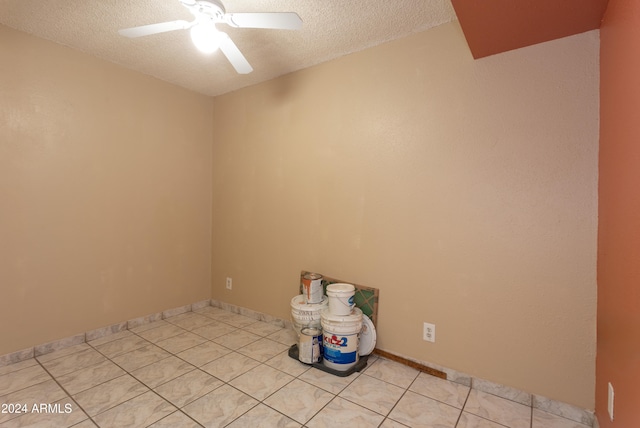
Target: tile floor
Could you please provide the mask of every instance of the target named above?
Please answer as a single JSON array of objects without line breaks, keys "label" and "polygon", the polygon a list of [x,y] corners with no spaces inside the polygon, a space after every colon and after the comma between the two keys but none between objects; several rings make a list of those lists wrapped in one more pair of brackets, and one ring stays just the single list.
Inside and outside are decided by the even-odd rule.
[{"label": "tile floor", "polygon": [[[205,308],[141,326],[25,361],[0,368],[0,427],[171,427],[267,427],[354,427],[561,428],[585,428],[589,427],[499,397],[431,376],[395,362],[372,355],[364,371],[345,377],[334,376],[291,359],[287,351],[296,339],[293,331],[213,307]],[[16,413],[16,404],[21,411],[26,407],[27,413]]]}]

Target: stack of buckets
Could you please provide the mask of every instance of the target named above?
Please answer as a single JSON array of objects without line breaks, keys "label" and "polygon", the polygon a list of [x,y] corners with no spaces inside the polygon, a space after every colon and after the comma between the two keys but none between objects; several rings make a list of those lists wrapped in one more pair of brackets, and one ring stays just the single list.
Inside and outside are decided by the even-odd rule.
[{"label": "stack of buckets", "polygon": [[323,294],[322,277],[318,274],[306,274],[303,280],[303,294],[294,297],[291,302],[293,326],[299,338],[298,343],[299,360],[304,363],[316,363],[321,361],[324,366],[337,371],[345,371],[356,365],[359,359],[358,347],[359,343],[359,335],[363,325],[363,312],[354,305],[355,286],[351,284],[339,283],[327,285],[327,296]]}]

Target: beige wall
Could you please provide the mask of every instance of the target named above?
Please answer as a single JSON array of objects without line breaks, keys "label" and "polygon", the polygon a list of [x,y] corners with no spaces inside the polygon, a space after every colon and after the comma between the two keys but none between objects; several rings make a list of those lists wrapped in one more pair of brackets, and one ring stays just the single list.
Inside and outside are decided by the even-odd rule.
[{"label": "beige wall", "polygon": [[0,26],[0,249],[0,355],[147,314],[205,299],[210,297],[211,145],[211,122],[212,100],[57,45]]},{"label": "beige wall", "polygon": [[[307,269],[380,289],[378,347],[587,408],[594,407],[598,113],[598,31],[473,61],[457,23],[452,23],[214,99],[212,297],[280,317],[289,317],[290,299],[297,293],[299,270]],[[423,321],[437,324],[437,341],[434,345],[420,340]],[[225,290],[226,276],[233,277],[233,291]]]}]

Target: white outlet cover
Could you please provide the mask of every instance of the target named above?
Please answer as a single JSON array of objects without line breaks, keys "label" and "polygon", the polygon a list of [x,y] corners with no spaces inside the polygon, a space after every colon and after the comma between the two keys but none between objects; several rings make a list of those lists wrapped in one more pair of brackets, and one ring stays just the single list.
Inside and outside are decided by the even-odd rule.
[{"label": "white outlet cover", "polygon": [[608,386],[608,411],[610,420],[613,421],[614,419],[614,390],[612,385],[609,381]]},{"label": "white outlet cover", "polygon": [[427,323],[425,321],[423,328],[423,340],[435,343],[436,337],[436,335],[435,324]]}]

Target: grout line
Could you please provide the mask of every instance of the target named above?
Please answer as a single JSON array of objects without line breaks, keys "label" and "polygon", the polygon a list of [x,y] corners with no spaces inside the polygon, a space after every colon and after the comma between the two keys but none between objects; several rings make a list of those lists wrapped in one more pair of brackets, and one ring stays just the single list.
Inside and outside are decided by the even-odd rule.
[{"label": "grout line", "polygon": [[303,425],[304,427],[309,422],[316,416],[320,413],[331,403],[338,398],[338,395],[337,394],[333,394],[333,398],[332,398],[323,406],[308,419]]},{"label": "grout line", "polygon": [[79,409],[81,409],[86,416],[90,420],[97,426],[98,424],[94,421],[92,416],[78,403],[64,386],[60,383],[56,377],[52,375],[42,363],[39,360],[38,362],[44,371],[45,370],[56,384],[62,389],[69,399],[73,401]]},{"label": "grout line", "polygon": [[379,427],[380,427],[388,420],[392,421],[395,424],[399,425],[403,427],[411,428],[411,427],[403,423],[402,423],[390,418],[391,417],[386,416],[383,420],[378,426]]},{"label": "grout line", "polygon": [[[348,386],[341,391],[335,396],[354,404],[367,410],[377,414],[381,416],[383,416],[383,421],[387,418],[393,408],[386,414],[371,409],[367,407],[348,398],[340,396],[339,394],[343,392]],[[375,379],[386,383],[393,386],[397,386],[381,380],[365,374],[366,373],[362,373],[357,377],[358,379],[362,376],[366,376],[372,379]],[[354,379],[353,383],[357,379]]]},{"label": "grout line", "polygon": [[386,420],[392,414],[393,410],[397,407],[400,402],[404,397],[409,390],[410,389],[406,388],[401,395],[394,405],[391,408],[385,418]]},{"label": "grout line", "polygon": [[[201,424],[189,415],[187,413],[183,412],[181,408],[178,408],[174,405],[177,409],[177,410],[152,423],[151,425],[155,424],[177,413],[179,413],[187,417],[187,418],[192,420],[197,426],[202,427],[204,426]],[[72,428],[74,427],[70,427],[68,428]],[[164,399],[167,401],[169,400]]]},{"label": "grout line", "polygon": [[455,427],[457,427],[459,423],[465,408],[471,392],[471,388],[470,386],[468,391],[461,409],[460,408],[460,413],[458,416],[458,418],[454,426]]},{"label": "grout line", "polygon": [[530,428],[533,428],[533,408],[534,410],[533,403],[534,399],[532,394],[530,403],[531,405],[530,410]]}]

